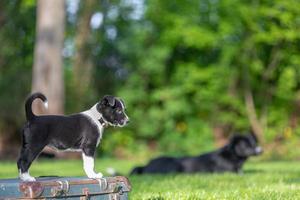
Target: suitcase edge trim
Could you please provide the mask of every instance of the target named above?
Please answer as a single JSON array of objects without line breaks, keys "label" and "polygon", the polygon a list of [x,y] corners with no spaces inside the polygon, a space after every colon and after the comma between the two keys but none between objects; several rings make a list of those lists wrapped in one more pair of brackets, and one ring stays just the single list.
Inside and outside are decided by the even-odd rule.
[{"label": "suitcase edge trim", "polygon": [[[58,195],[63,194],[64,194],[68,192],[70,186],[72,185],[95,184],[100,186],[100,189],[102,189],[105,191],[100,191],[96,193],[92,193],[89,195],[108,194],[113,193],[117,193],[130,192],[131,190],[131,185],[127,177],[121,176],[118,176],[114,177],[109,177],[98,179],[88,179],[88,178],[81,180],[60,180],[46,181],[24,182],[20,182],[19,185],[19,191],[23,194],[23,198],[36,198],[40,197],[43,192],[45,187],[52,187],[51,192],[53,188],[52,197],[60,196]],[[114,185],[114,189],[113,187],[112,190],[107,190],[107,189],[109,185]],[[105,188],[102,188],[102,179],[105,184]],[[123,183],[127,187],[123,187],[118,184]],[[81,194],[73,194],[76,196],[82,195],[86,195],[83,193]]]}]

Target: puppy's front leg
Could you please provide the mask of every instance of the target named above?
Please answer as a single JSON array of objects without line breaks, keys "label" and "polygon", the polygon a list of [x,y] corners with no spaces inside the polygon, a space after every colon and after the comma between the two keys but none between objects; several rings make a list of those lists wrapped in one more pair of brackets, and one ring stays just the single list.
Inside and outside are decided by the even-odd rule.
[{"label": "puppy's front leg", "polygon": [[95,178],[102,178],[103,176],[103,174],[101,173],[95,173],[94,168],[94,158],[95,157],[91,156],[86,155],[84,152],[82,153],[83,163],[84,170],[86,174],[89,178],[97,179]]}]

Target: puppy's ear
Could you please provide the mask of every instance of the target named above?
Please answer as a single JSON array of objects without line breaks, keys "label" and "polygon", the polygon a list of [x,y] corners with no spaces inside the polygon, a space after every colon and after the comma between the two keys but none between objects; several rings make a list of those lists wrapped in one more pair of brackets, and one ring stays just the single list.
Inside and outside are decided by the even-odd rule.
[{"label": "puppy's ear", "polygon": [[238,142],[239,144],[239,142],[241,139],[241,135],[237,134],[235,134],[231,136],[229,140],[228,145],[230,148],[234,148],[234,147]]},{"label": "puppy's ear", "polygon": [[105,95],[101,101],[102,104],[108,105],[112,107],[115,105],[115,97],[111,95]]},{"label": "puppy's ear", "polygon": [[234,143],[238,140],[239,136],[238,134],[232,134],[234,135],[230,136],[229,141],[230,144]]},{"label": "puppy's ear", "polygon": [[125,103],[121,98],[118,98],[118,99],[122,104],[124,108],[126,108]]},{"label": "puppy's ear", "polygon": [[254,142],[258,142],[258,139],[256,135],[252,130],[249,135],[256,141]]}]

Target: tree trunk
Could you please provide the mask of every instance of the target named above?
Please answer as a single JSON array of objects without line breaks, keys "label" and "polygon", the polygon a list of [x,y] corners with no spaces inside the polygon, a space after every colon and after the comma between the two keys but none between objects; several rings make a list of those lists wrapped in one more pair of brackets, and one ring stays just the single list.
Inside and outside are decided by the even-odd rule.
[{"label": "tree trunk", "polygon": [[221,147],[228,143],[228,129],[227,131],[228,127],[225,125],[217,125],[213,127],[213,134],[216,147],[220,148]]},{"label": "tree trunk", "polygon": [[77,33],[75,37],[75,46],[76,50],[74,60],[74,79],[76,91],[76,95],[78,99],[84,97],[89,87],[91,80],[92,67],[91,52],[91,31],[90,22],[92,15],[95,10],[95,6],[97,2],[96,0],[88,0],[86,1],[82,1],[82,9],[79,16],[79,20],[77,28]]},{"label": "tree trunk", "polygon": [[[64,111],[64,91],[63,68],[63,61],[61,52],[62,52],[64,37],[65,15],[65,2],[62,0],[38,0],[37,11],[37,20],[36,39],[34,57],[34,61],[32,83],[32,92],[38,91],[44,93],[48,99],[49,103],[49,113],[54,114],[62,114]],[[41,106],[37,106],[37,102],[33,106],[34,112],[42,113]]]},{"label": "tree trunk", "polygon": [[261,143],[264,143],[264,135],[262,123],[259,120],[259,119],[255,105],[250,81],[250,70],[249,72],[247,61],[253,57],[255,55],[256,55],[255,49],[252,45],[254,44],[249,44],[248,48],[245,49],[243,54],[241,60],[243,60],[242,65],[242,76],[244,86],[243,87],[243,93],[247,114],[248,119],[252,130],[258,138]]},{"label": "tree trunk", "polygon": [[253,131],[259,139],[259,141],[263,143],[264,141],[263,129],[261,124],[259,120],[258,119],[255,107],[252,93],[249,88],[247,88],[244,94],[245,101],[247,113],[248,114],[248,118],[249,120]]}]

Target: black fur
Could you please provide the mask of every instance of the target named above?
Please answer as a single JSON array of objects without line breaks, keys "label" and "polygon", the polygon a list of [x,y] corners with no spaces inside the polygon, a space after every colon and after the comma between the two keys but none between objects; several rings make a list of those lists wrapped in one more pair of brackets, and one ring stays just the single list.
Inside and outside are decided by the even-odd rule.
[{"label": "black fur", "polygon": [[254,134],[249,134],[247,135],[237,135],[233,136],[228,144],[218,150],[204,154],[194,157],[183,157],[179,158],[169,157],[159,157],[150,161],[146,166],[142,167],[137,167],[132,170],[131,174],[137,174],[158,173],[162,174],[171,173],[187,173],[206,172],[210,173],[219,172],[240,172],[244,163],[248,157],[262,153],[261,148],[257,145],[257,140]]},{"label": "black fur", "polygon": [[97,108],[98,112],[102,114],[106,121],[110,122],[112,124],[122,125],[126,125],[123,123],[129,123],[128,118],[127,120],[125,113],[122,111],[125,109],[125,105],[123,101],[112,96],[108,95],[106,95],[97,106]]},{"label": "black fur", "polygon": [[40,98],[44,103],[48,101],[47,100],[45,96],[41,93],[35,93],[28,97],[28,98],[25,104],[25,109],[27,121],[32,121],[35,116],[32,111],[31,107],[32,103],[36,98]]},{"label": "black fur", "polygon": [[[45,102],[47,101],[45,96],[40,93],[36,93],[27,98],[25,106],[27,121],[23,129],[22,134],[23,141],[19,159],[17,163],[18,168],[22,173],[27,172],[32,162],[44,148],[47,145],[55,148],[61,150],[73,149],[82,151],[87,156],[94,156],[96,148],[102,133],[100,133],[97,124],[86,115],[81,113],[66,116],[60,115],[46,115],[38,116],[34,115],[31,109],[31,104],[36,98],[40,98]],[[102,112],[103,122],[111,124],[109,125],[121,126],[125,125],[129,120],[124,111],[123,106],[120,102],[120,100],[112,96],[105,96],[101,101],[97,103],[97,108],[99,107],[98,111]]]}]

